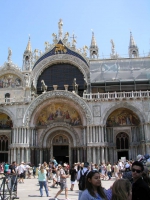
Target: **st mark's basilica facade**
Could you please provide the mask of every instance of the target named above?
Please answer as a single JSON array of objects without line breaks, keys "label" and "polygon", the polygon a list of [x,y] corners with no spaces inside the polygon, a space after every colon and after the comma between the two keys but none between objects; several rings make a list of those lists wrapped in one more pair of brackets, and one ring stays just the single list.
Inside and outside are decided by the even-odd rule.
[{"label": "st mark's basilica facade", "polygon": [[36,49],[32,53],[30,38],[23,54],[23,64],[22,69],[15,65],[12,60],[12,51],[8,48],[8,59],[0,69],[0,161],[6,161],[11,162],[15,160],[19,163],[22,161],[38,164],[44,161],[49,161],[54,155],[58,162],[70,162],[68,163],[87,161],[97,163],[110,161],[112,163],[123,157],[135,159],[138,154],[150,154],[150,54],[144,57],[140,57],[138,48],[131,33],[130,34],[128,52],[128,57],[124,58],[118,55],[115,50],[115,46],[113,40],[111,40],[111,50],[110,57],[106,59],[99,57],[99,49],[93,32],[90,47],[85,46],[81,49],[76,49],[76,39],[73,34],[71,41],[69,41],[69,32],[63,33],[63,23],[61,19],[58,23],[58,34],[53,33],[53,43],[45,42],[45,53]]}]

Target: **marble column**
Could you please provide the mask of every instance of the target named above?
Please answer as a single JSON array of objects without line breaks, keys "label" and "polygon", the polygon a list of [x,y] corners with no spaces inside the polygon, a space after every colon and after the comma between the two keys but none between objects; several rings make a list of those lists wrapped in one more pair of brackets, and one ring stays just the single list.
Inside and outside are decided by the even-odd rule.
[{"label": "marble column", "polygon": [[70,167],[72,163],[72,158],[71,154],[72,156],[71,151],[71,147],[69,145],[68,149],[69,147],[69,159],[70,157],[69,162]]},{"label": "marble column", "polygon": [[102,162],[105,162],[104,157],[104,147],[101,147],[101,154]]},{"label": "marble column", "polygon": [[105,147],[105,158],[106,162],[110,161],[108,159],[108,149],[109,148]]},{"label": "marble column", "polygon": [[14,128],[13,127],[12,136],[12,143],[15,143],[15,133],[16,129]]},{"label": "marble column", "polygon": [[83,145],[87,144],[86,143],[85,130],[85,128],[83,128]]},{"label": "marble column", "polygon": [[92,138],[92,127],[90,125],[89,130],[89,142],[91,143],[93,139]]},{"label": "marble column", "polygon": [[89,126],[87,126],[87,143],[89,143]]},{"label": "marble column", "polygon": [[[43,161],[43,152],[41,148],[40,150],[40,162],[42,165]],[[52,158],[52,157],[51,156],[51,158]]]},{"label": "marble column", "polygon": [[101,142],[102,141],[101,138],[101,127],[99,125],[98,129],[99,141],[97,142]]},{"label": "marble column", "polygon": [[144,124],[144,128],[145,138],[146,141],[150,139],[149,136],[147,124]]},{"label": "marble column", "polygon": [[93,131],[93,142],[95,143],[96,142],[95,139],[95,127],[94,125],[92,129]]},{"label": "marble column", "polygon": [[90,164],[91,160],[91,147],[87,147],[87,160]]},{"label": "marble column", "polygon": [[12,149],[14,150],[14,155],[13,153],[14,157],[13,155],[13,161],[16,161],[16,148]]},{"label": "marble column", "polygon": [[99,140],[98,139],[98,127],[96,125],[95,130],[95,141],[97,144]]},{"label": "marble column", "polygon": [[31,146],[33,146],[33,133],[34,131],[32,127],[31,134]]},{"label": "marble column", "polygon": [[97,147],[97,163],[99,166],[100,162],[100,147]]},{"label": "marble column", "polygon": [[104,136],[103,125],[101,128],[101,141],[104,142]]},{"label": "marble column", "polygon": [[24,128],[23,133],[24,131],[24,143],[27,143],[27,128]]},{"label": "marble column", "polygon": [[25,160],[24,155],[24,148],[22,148],[21,151],[21,161],[24,161]]},{"label": "marble column", "polygon": [[30,142],[30,130],[31,129],[27,128],[27,144],[31,143]]},{"label": "marble column", "polygon": [[77,148],[77,162],[81,162],[80,159],[80,150],[81,149]]},{"label": "marble column", "polygon": [[16,143],[18,143],[18,129],[17,127],[16,136]]},{"label": "marble column", "polygon": [[21,163],[20,158],[20,148],[17,148],[17,163],[20,164]]},{"label": "marble column", "polygon": [[150,145],[148,144],[146,144],[146,154],[149,154],[150,156]]},{"label": "marble column", "polygon": [[95,148],[95,147],[92,148],[93,152],[93,157],[92,162],[95,163],[96,163],[96,157],[95,153],[96,155]]}]

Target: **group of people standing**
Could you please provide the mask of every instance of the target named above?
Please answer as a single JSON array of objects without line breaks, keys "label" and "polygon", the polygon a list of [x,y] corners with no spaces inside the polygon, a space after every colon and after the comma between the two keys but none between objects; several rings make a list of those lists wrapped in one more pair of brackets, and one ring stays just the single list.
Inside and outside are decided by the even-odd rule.
[{"label": "group of people standing", "polygon": [[[85,187],[83,190],[79,190],[79,200],[99,200],[103,199],[108,200],[150,200],[150,178],[148,174],[144,178],[146,171],[145,173],[146,169],[144,167],[142,162],[138,161],[134,161],[129,164],[129,162],[125,162],[123,168],[123,162],[119,161],[117,167],[118,165],[118,172],[119,176],[116,177],[116,180],[111,187],[107,190],[106,189],[102,187],[101,181],[103,177],[101,173],[104,165],[104,162],[98,169],[94,167],[92,170],[88,162],[85,162],[83,168],[79,170],[77,178],[80,184],[80,177],[87,173],[85,181]],[[125,176],[126,172],[130,174],[130,176]]]},{"label": "group of people standing", "polygon": [[[82,163],[75,163],[70,167],[65,162],[63,165],[57,164],[57,165],[52,161],[50,168],[45,166],[45,184],[47,179],[46,177],[47,171],[51,170],[53,183],[52,182],[51,188],[60,185],[60,188],[53,199],[57,200],[60,193],[65,189],[65,196],[66,200],[68,200],[68,193],[67,178],[71,177],[70,178],[71,183],[70,187],[70,191],[73,191],[75,182],[78,181],[79,185],[79,195],[78,200],[137,200],[150,200],[150,179],[147,173],[145,177],[146,170],[142,162],[138,161],[128,161],[122,162],[120,159],[118,162],[111,166],[110,162],[106,164],[103,163],[99,166],[95,164],[86,162]],[[103,188],[101,180],[110,180],[113,175],[113,179],[117,178],[109,189]],[[40,178],[39,181],[41,189],[44,185],[46,191],[46,195],[49,196],[48,190],[48,186],[40,183]],[[39,172],[39,177],[42,169],[43,169],[45,164],[43,163]],[[84,183],[84,187],[80,187],[80,181],[83,186]],[[41,196],[44,194],[40,190]],[[83,176],[86,179],[83,182]],[[107,179],[103,178],[107,175]],[[115,168],[117,169],[115,172]],[[102,172],[105,171],[105,173]],[[82,183],[81,181],[82,178]]]},{"label": "group of people standing", "polygon": [[[4,173],[18,174],[19,177],[18,182],[20,183],[24,183],[25,173],[29,179],[31,175],[30,169],[32,169],[33,176],[38,175],[38,179],[40,187],[40,196],[43,197],[43,187],[45,188],[46,196],[49,197],[49,193],[48,180],[51,179],[52,181],[51,188],[54,188],[56,185],[61,187],[60,188],[54,197],[55,200],[57,200],[62,191],[65,190],[65,196],[66,200],[68,200],[68,189],[67,180],[70,176],[71,185],[70,183],[70,191],[73,191],[76,181],[78,181],[79,189],[79,193],[78,200],[150,200],[150,181],[149,172],[141,161],[127,161],[123,162],[120,160],[112,165],[109,163],[106,164],[102,163],[99,166],[95,164],[86,162],[82,163],[75,163],[70,167],[67,163],[59,164],[54,158],[48,165],[45,161],[43,164],[39,164],[39,167],[32,166],[32,167],[22,162],[20,165],[17,165],[15,161],[10,165],[6,162],[4,166],[0,165],[1,173],[3,168]],[[102,184],[102,180],[110,180],[113,175],[113,179],[117,178],[109,189],[103,188]]]}]

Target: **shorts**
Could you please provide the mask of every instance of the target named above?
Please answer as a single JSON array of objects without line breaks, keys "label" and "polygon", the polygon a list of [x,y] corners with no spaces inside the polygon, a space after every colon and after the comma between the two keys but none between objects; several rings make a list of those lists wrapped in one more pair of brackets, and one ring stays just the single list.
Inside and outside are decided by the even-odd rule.
[{"label": "shorts", "polygon": [[71,181],[71,185],[72,183],[73,185],[77,182],[75,181]]},{"label": "shorts", "polygon": [[24,178],[24,173],[22,173],[18,176],[21,178]]},{"label": "shorts", "polygon": [[53,174],[52,178],[55,179],[56,179],[56,174]]},{"label": "shorts", "polygon": [[64,183],[60,183],[60,186],[61,190],[65,190],[63,189],[67,188],[67,183],[66,182]]}]

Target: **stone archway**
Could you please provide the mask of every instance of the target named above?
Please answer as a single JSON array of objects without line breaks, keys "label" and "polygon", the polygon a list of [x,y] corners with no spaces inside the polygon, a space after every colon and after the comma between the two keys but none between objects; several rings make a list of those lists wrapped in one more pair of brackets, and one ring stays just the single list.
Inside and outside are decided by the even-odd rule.
[{"label": "stone archway", "polygon": [[50,136],[47,141],[47,146],[50,146],[51,152],[50,158],[55,157],[55,158],[59,164],[63,164],[65,162],[69,163],[72,160],[71,155],[71,148],[73,144],[73,140],[69,133],[65,131],[56,131],[54,132],[50,135]]},{"label": "stone archway", "polygon": [[33,83],[36,88],[37,82],[37,81],[42,71],[43,71],[50,65],[54,65],[52,64],[58,63],[60,62],[73,64],[75,66],[81,71],[85,78],[88,85],[90,84],[90,75],[89,66],[79,58],[75,56],[67,54],[60,54],[56,55],[50,56],[44,59],[37,64],[33,70],[32,75],[34,78],[34,83]]},{"label": "stone archway", "polygon": [[[76,132],[71,125],[70,125],[66,123],[58,122],[50,125],[40,133],[40,128],[39,131],[40,135],[38,139],[38,141],[37,154],[39,155],[37,159],[37,163],[39,163],[50,160],[53,156],[58,156],[56,152],[56,150],[61,150],[61,147],[63,152],[60,156],[64,157],[61,160],[59,156],[60,161],[70,162],[68,163],[72,164],[72,157],[73,157],[72,153],[72,149],[76,149],[79,144],[79,146],[81,145],[81,141],[78,134]],[[66,147],[68,150],[68,155],[65,155],[64,156],[65,150]],[[61,144],[61,139],[59,142],[59,138],[60,136],[63,140]],[[53,155],[53,151],[55,151],[55,155]],[[66,159],[64,159],[65,156],[67,156]],[[58,147],[55,149],[56,145]]]},{"label": "stone archway", "polygon": [[81,112],[84,119],[84,121],[83,125],[85,125],[89,124],[93,122],[93,116],[91,111],[89,107],[86,102],[82,99],[78,97],[79,96],[71,92],[67,91],[56,91],[58,90],[54,91],[47,92],[39,96],[33,101],[32,102],[26,110],[26,111],[23,118],[23,122],[24,126],[29,126],[30,123],[30,126],[36,126],[33,124],[34,116],[32,116],[36,114],[36,110],[41,109],[47,103],[45,102],[49,102],[53,100],[56,101],[63,100],[61,101],[66,101],[74,103],[74,105],[78,106],[79,110],[80,114]]},{"label": "stone archway", "polygon": [[[106,127],[106,132],[105,141],[109,143],[109,144],[113,144],[114,148],[113,147],[114,151],[113,153],[115,162],[122,157],[126,157],[126,159],[127,159],[131,158],[136,159],[137,153],[141,151],[141,140],[142,142],[144,135],[144,131],[142,135],[140,131],[143,131],[141,123],[144,119],[142,115],[137,115],[138,111],[134,108],[134,110],[129,107],[118,107],[114,111],[114,107],[112,112],[109,111],[107,114]],[[124,146],[120,146],[120,148],[117,147],[122,144],[125,137],[127,142],[126,149]],[[123,141],[120,144],[119,141]],[[111,155],[109,155],[109,156],[111,160]],[[119,138],[116,140],[117,136]]]}]

